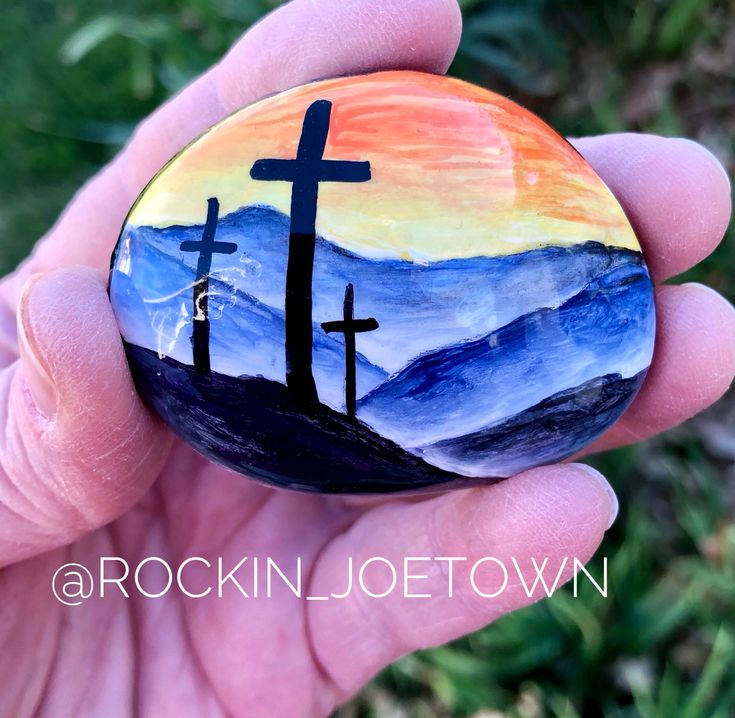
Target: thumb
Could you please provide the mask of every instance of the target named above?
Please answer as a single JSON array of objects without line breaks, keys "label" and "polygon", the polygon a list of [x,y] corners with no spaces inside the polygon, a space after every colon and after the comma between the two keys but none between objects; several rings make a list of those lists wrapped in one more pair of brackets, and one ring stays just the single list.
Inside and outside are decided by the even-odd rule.
[{"label": "thumb", "polygon": [[136,394],[105,287],[96,270],[79,267],[30,276],[24,288],[17,315],[20,359],[0,374],[0,415],[5,429],[0,438],[0,566],[70,542],[89,531],[111,521],[133,505],[152,483],[168,454],[171,438],[164,426],[149,413]]},{"label": "thumb", "polygon": [[[449,493],[415,503],[398,501],[373,508],[325,547],[314,569],[308,592],[328,600],[312,600],[307,607],[308,635],[312,637],[313,655],[340,702],[352,695],[379,670],[406,653],[447,642],[475,630],[509,612],[544,598],[573,576],[575,570],[592,556],[617,513],[617,501],[611,488],[599,473],[584,464],[562,464],[537,468],[491,486]],[[335,586],[342,596],[332,595]],[[344,577],[353,574],[352,584]]]}]

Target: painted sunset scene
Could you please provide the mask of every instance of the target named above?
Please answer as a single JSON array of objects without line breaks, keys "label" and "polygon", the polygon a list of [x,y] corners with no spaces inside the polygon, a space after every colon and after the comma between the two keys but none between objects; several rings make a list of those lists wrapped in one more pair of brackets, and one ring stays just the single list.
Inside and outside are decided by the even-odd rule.
[{"label": "painted sunset scene", "polygon": [[565,459],[602,434],[632,402],[651,361],[655,329],[652,285],[633,229],[610,191],[575,150],[536,116],[501,96],[458,80],[414,72],[385,72],[318,82],[277,95],[240,110],[196,140],[158,173],[131,209],[112,259],[110,296],[139,393],[181,437],[205,455],[243,474],[272,484],[307,491],[367,493],[457,487],[504,478],[529,468]]}]

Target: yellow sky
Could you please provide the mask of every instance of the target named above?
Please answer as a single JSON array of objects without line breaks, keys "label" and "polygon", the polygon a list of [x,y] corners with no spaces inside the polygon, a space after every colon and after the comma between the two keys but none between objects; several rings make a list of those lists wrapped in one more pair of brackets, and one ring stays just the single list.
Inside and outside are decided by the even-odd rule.
[{"label": "yellow sky", "polygon": [[568,245],[589,240],[639,250],[638,242],[618,202],[589,166],[562,138],[531,113],[497,94],[454,79],[411,72],[387,72],[370,75],[321,81],[274,96],[240,110],[210,130],[171,161],[154,179],[132,210],[129,221],[137,225],[202,224],[206,217],[206,199],[215,195],[220,200],[220,217],[248,204],[266,204],[288,214],[291,184],[251,180],[248,172],[257,158],[294,158],[306,108],[316,99],[328,99],[334,103],[325,159],[370,160],[373,180],[358,184],[322,183],[319,192],[317,232],[346,248],[373,257],[399,256],[417,261],[458,257],[515,253],[547,244]]}]

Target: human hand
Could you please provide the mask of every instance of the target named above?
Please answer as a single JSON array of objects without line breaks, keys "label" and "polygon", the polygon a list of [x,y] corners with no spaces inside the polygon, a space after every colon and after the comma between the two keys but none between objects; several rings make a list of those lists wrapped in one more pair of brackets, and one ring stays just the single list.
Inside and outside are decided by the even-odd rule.
[{"label": "human hand", "polygon": [[[435,595],[432,600],[370,599],[356,592],[346,600],[306,602],[282,591],[272,598],[244,599],[237,591],[195,599],[171,592],[161,599],[123,598],[115,588],[75,609],[60,605],[49,588],[56,568],[72,560],[92,569],[101,555],[122,557],[133,567],[148,556],[160,556],[174,566],[195,555],[233,568],[242,556],[269,556],[285,569],[302,557],[305,595],[322,595],[343,590],[348,556],[357,564],[378,555],[401,567],[404,556],[462,556],[468,565],[488,554],[507,565],[548,557],[555,570],[565,557],[590,558],[617,510],[613,493],[600,475],[580,464],[564,464],[530,471],[494,486],[421,498],[360,501],[276,491],[221,470],[173,438],[136,396],[104,286],[109,257],[128,208],[156,169],[207,127],[255,99],[317,78],[395,68],[445,72],[457,46],[461,20],[454,0],[296,0],[250,31],[219,64],[144,122],[123,152],[81,191],[29,260],[0,286],[1,407],[4,427],[0,452],[0,630],[0,715],[179,715],[322,716],[359,689],[375,672],[405,652],[447,641],[545,595],[540,589],[530,598],[520,583],[512,583],[493,601],[473,593],[458,567],[453,598],[447,597],[445,566],[437,562],[415,567],[429,575],[414,590]],[[678,274],[708,255],[720,241],[730,215],[729,185],[718,163],[704,149],[688,141],[633,135],[614,135],[575,142],[619,198],[635,228],[656,282]],[[672,427],[706,407],[725,391],[735,372],[735,313],[723,299],[697,284],[657,289],[658,332],[655,358],[642,392],[623,418],[591,450],[627,443]],[[191,591],[208,578],[201,565],[190,565],[186,574]]]}]

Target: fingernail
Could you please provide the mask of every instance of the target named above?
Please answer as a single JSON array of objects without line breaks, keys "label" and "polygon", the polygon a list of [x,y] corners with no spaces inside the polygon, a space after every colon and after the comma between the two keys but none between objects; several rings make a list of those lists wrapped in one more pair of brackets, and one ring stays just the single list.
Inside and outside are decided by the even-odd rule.
[{"label": "fingernail", "polygon": [[606,530],[610,528],[616,520],[619,510],[619,503],[616,495],[613,489],[607,480],[602,474],[592,467],[586,464],[581,463],[577,463],[576,466],[583,470],[592,478],[593,478],[604,491],[608,499],[609,516],[608,521],[606,526]]},{"label": "fingernail", "polygon": [[33,320],[34,306],[38,301],[38,284],[43,281],[43,275],[38,274],[30,276],[23,289],[19,306],[17,322],[18,326],[19,348],[22,361],[23,373],[28,391],[39,413],[46,419],[53,419],[56,413],[58,405],[58,393],[50,374],[44,362],[40,356],[34,338]]}]

